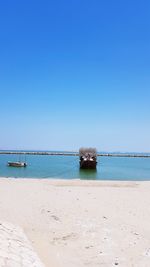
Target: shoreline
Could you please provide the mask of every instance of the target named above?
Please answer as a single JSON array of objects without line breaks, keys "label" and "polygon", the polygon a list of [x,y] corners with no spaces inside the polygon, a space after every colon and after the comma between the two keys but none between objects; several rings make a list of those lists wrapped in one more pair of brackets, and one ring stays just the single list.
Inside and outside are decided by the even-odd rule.
[{"label": "shoreline", "polygon": [[99,184],[115,184],[120,183],[124,184],[139,183],[150,183],[150,177],[149,180],[145,180],[141,178],[141,180],[117,180],[117,179],[112,180],[102,179],[104,180],[96,179],[98,180],[90,179],[70,178],[68,179],[57,177],[39,178],[41,177],[16,177],[10,176],[6,177],[4,176],[0,176],[0,180],[11,180],[34,181],[49,181],[50,184],[60,183],[61,184],[69,184],[69,183],[73,185],[76,184],[82,185],[83,184],[84,186],[89,185],[87,186],[93,185],[98,186],[102,186]]},{"label": "shoreline", "polygon": [[33,177],[29,178],[25,177],[26,178],[20,177],[6,177],[2,176],[4,177],[0,177],[0,181],[2,180],[15,181],[17,180],[21,182],[22,181],[27,181],[25,182],[32,181],[37,181],[42,182],[42,181],[46,182],[51,185],[59,185],[57,184],[64,185],[69,185],[69,184],[73,186],[75,185],[84,186],[103,186],[104,184],[112,186],[110,185],[115,184],[131,184],[146,183],[150,183],[150,180],[113,180],[88,180],[88,179],[83,180],[79,178],[70,179],[66,179],[54,178],[53,177],[49,178],[43,178]]}]

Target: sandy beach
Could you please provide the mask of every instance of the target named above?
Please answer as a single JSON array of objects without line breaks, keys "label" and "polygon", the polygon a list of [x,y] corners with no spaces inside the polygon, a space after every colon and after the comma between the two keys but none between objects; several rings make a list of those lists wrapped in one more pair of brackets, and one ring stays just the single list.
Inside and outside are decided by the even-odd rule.
[{"label": "sandy beach", "polygon": [[102,266],[111,267],[115,266],[128,267],[150,267],[150,229],[149,225],[150,219],[150,182],[118,182],[110,181],[106,182],[100,181],[60,180],[32,179],[16,179],[0,178],[0,220],[17,225],[23,229],[42,262],[47,267],[62,267],[66,266],[73,267],[79,267],[88,266],[93,267]]}]

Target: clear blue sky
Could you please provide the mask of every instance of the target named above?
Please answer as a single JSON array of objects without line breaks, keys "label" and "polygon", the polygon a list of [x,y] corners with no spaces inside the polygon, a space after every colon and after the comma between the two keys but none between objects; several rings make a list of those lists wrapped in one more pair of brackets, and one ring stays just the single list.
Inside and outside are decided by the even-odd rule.
[{"label": "clear blue sky", "polygon": [[135,0],[117,1],[108,0],[104,1],[96,0],[70,0],[40,1],[36,0],[16,1],[5,0],[0,2],[0,130],[0,149],[35,149],[58,150],[77,150],[81,146],[94,146],[100,151],[139,151],[150,152],[150,45],[150,1]]}]

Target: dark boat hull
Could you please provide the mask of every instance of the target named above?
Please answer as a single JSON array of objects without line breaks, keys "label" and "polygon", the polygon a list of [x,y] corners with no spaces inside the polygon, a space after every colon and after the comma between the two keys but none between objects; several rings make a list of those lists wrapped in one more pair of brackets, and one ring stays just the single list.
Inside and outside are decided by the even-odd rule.
[{"label": "dark boat hull", "polygon": [[84,160],[80,160],[80,168],[83,169],[96,169],[97,162],[96,161]]}]

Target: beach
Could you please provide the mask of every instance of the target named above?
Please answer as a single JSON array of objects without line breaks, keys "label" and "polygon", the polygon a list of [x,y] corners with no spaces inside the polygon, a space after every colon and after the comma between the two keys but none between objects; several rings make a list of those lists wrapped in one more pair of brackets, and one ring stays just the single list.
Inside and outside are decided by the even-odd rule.
[{"label": "beach", "polygon": [[62,267],[66,266],[73,267],[81,267],[86,266],[95,267],[99,266],[144,267],[150,267],[150,232],[149,228],[150,216],[150,181],[145,182],[105,181],[58,180],[38,179],[26,179],[0,178],[0,220],[21,227],[34,248],[43,264],[47,267]]}]

